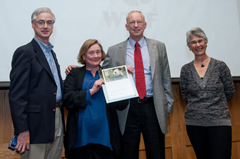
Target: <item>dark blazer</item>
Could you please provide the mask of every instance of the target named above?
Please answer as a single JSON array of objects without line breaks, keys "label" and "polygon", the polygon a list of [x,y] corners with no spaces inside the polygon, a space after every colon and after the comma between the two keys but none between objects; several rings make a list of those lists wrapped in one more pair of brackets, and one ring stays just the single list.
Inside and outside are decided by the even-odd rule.
[{"label": "dark blazer", "polygon": [[[13,123],[15,128],[14,134],[16,135],[25,131],[30,131],[30,144],[45,143],[49,143],[54,140],[55,124],[56,97],[57,86],[45,56],[37,42],[33,39],[31,42],[24,46],[18,48],[15,52],[13,56],[12,63],[12,69],[10,73],[10,81],[9,99]],[[58,74],[60,79],[61,86],[63,89],[63,84],[62,79],[60,73],[60,67],[57,60],[54,52],[52,51],[53,56],[58,70]]]},{"label": "dark blazer", "polygon": [[[79,68],[73,68],[66,78],[64,82],[63,99],[63,104],[68,110],[67,125],[64,144],[65,148],[66,156],[67,158],[69,150],[73,147],[77,138],[78,132],[78,110],[86,108],[85,102],[86,100],[86,91],[82,91],[82,84],[84,79],[86,68],[84,65],[83,67]],[[117,102],[113,104],[109,105],[111,104],[106,105],[109,126],[110,130],[110,134],[111,146],[113,147],[115,158],[120,155],[120,130],[118,124],[118,120],[116,112],[116,109],[121,110],[126,108],[126,103],[124,103],[128,101],[124,101],[120,102]]]}]

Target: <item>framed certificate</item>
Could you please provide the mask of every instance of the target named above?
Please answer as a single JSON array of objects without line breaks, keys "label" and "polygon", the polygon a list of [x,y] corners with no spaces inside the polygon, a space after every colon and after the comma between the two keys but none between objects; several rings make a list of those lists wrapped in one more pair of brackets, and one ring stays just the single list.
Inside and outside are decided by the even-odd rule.
[{"label": "framed certificate", "polygon": [[105,83],[102,86],[105,98],[107,103],[110,103],[131,98],[138,97],[138,94],[132,77],[133,76],[128,73],[126,65],[122,65],[122,66],[113,67],[111,68],[103,69],[100,71],[101,73],[100,75],[103,79]]}]

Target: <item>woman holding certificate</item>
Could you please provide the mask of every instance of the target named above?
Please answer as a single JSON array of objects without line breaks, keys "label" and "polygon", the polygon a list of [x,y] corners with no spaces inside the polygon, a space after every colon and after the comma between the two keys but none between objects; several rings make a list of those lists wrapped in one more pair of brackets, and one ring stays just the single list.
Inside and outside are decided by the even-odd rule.
[{"label": "woman holding certificate", "polygon": [[[77,58],[79,63],[83,64],[85,66],[76,68],[72,68],[71,72],[68,74],[64,83],[63,99],[63,103],[68,110],[67,128],[65,138],[65,143],[66,155],[68,159],[108,159],[113,157],[113,150],[117,151],[119,138],[117,138],[119,132],[117,119],[115,112],[107,113],[115,108],[111,107],[112,106],[106,107],[104,96],[102,89],[103,79],[100,78],[99,73],[99,66],[101,62],[105,59],[105,53],[100,43],[97,40],[91,39],[86,41],[85,41],[80,50]],[[110,142],[110,133],[114,135],[111,136],[113,142]],[[118,126],[113,126],[110,131],[110,125],[116,125]]]}]

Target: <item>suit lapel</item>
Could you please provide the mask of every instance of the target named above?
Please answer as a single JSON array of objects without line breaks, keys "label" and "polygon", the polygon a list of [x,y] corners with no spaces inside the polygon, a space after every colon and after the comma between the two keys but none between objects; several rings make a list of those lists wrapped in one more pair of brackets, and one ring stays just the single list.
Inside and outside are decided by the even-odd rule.
[{"label": "suit lapel", "polygon": [[156,54],[157,49],[156,48],[156,44],[151,40],[145,37],[145,38],[147,42],[149,54],[150,58],[151,70],[152,79],[154,77],[155,69]]},{"label": "suit lapel", "polygon": [[48,63],[45,56],[40,47],[35,40],[32,40],[32,43],[34,47],[36,58],[37,58],[39,62],[48,73],[52,78],[54,81],[55,81],[51,71]]},{"label": "suit lapel", "polygon": [[126,52],[127,44],[127,40],[123,42],[122,45],[119,46],[118,54],[118,58],[121,64],[121,65],[125,65],[126,63]]}]

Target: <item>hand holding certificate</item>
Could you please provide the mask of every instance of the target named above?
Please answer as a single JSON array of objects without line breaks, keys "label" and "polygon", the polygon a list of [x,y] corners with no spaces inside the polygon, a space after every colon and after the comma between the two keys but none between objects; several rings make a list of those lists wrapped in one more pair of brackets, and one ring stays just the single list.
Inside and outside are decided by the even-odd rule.
[{"label": "hand holding certificate", "polygon": [[114,102],[131,98],[138,97],[138,94],[132,77],[133,76],[128,73],[126,65],[121,66],[115,67],[100,70],[102,71],[100,76],[104,79],[105,85],[102,85],[103,90],[105,98],[107,103],[111,103]]}]

